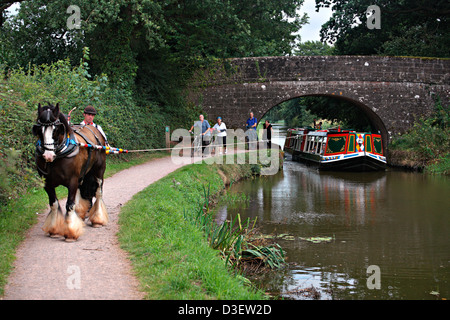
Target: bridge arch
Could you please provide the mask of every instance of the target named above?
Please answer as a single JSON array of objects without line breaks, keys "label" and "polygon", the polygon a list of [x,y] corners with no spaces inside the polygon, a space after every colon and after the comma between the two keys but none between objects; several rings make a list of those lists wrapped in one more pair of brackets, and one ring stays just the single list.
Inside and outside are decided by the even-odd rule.
[{"label": "bridge arch", "polygon": [[354,108],[362,111],[367,120],[370,124],[373,129],[374,127],[374,132],[378,132],[382,135],[383,141],[388,141],[388,131],[385,125],[382,120],[374,111],[364,104],[360,102],[344,96],[339,96],[327,94],[315,94],[313,95],[305,95],[296,97],[292,97],[288,99],[282,101],[267,110],[261,117],[261,119],[264,118],[267,113],[274,108],[275,108],[284,102],[295,99],[299,98],[308,97],[326,97],[339,100],[343,100],[349,102]]},{"label": "bridge arch", "polygon": [[196,75],[188,91],[188,97],[191,102],[199,105],[211,120],[220,115],[229,128],[244,128],[251,109],[259,120],[268,110],[282,102],[296,97],[309,96],[330,96],[348,100],[364,111],[382,133],[386,144],[395,134],[402,133],[411,127],[417,118],[431,114],[434,110],[434,98],[439,96],[443,104],[448,104],[450,93],[450,59],[409,58],[369,56],[295,56],[291,57],[268,57],[232,59],[221,61]]}]

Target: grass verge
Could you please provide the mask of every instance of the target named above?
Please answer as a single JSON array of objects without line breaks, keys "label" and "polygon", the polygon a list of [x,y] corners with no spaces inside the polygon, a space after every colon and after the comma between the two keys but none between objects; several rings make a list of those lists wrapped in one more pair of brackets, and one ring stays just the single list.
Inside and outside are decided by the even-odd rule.
[{"label": "grass verge", "polygon": [[218,251],[211,248],[208,243],[205,234],[191,222],[185,219],[184,214],[186,210],[196,210],[204,197],[204,187],[209,186],[211,195],[218,194],[224,189],[226,180],[235,181],[252,175],[255,171],[254,165],[246,164],[242,165],[232,164],[222,165],[216,164],[208,165],[204,163],[185,166],[154,183],[136,195],[122,208],[119,220],[120,230],[118,235],[122,248],[129,253],[136,274],[148,299],[160,300],[171,299],[177,300],[190,299],[198,300],[215,299],[264,299],[265,294],[245,286],[243,279],[230,273]]}]

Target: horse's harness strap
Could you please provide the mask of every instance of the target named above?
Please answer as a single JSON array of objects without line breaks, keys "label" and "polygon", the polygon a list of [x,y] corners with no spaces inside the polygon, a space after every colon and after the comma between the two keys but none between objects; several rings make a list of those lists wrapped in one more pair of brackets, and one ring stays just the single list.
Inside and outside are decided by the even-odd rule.
[{"label": "horse's harness strap", "polygon": [[78,154],[79,148],[74,135],[73,132],[69,134],[65,140],[65,143],[60,145],[57,149],[55,153],[56,153],[56,158],[68,157],[72,157]]},{"label": "horse's harness strap", "polygon": [[[83,181],[88,168],[90,163],[92,152],[92,148],[87,148],[88,154],[88,158],[81,171],[79,179],[79,184],[82,184]],[[81,127],[81,128],[74,130],[74,132],[83,138],[86,142],[87,143],[93,145],[93,143],[83,134],[78,130],[85,128],[83,127],[85,127],[91,131],[94,135],[97,140],[98,141],[99,141],[98,137],[95,134],[91,129],[85,126]]]},{"label": "horse's harness strap", "polygon": [[[97,141],[97,144],[100,145],[102,144],[100,140],[97,135],[93,132],[91,128],[88,128],[90,127],[86,125],[82,127],[79,129],[85,128],[89,130],[94,136]],[[85,140],[92,145],[94,144],[90,142],[87,141],[89,140]],[[77,130],[76,132],[78,133]]]},{"label": "horse's harness strap", "polygon": [[90,148],[88,148],[88,158],[85,164],[84,164],[82,169],[80,173],[79,182],[80,186],[82,184],[88,168],[90,163],[92,153],[92,149]]}]

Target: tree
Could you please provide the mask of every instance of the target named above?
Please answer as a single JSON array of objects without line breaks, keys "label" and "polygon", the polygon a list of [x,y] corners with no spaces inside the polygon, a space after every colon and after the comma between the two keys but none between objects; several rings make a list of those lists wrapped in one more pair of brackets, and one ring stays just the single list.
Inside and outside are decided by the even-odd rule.
[{"label": "tree", "polygon": [[321,96],[307,96],[293,99],[283,102],[268,112],[264,117],[272,121],[285,120],[288,127],[297,127],[312,126],[314,119],[325,119],[330,121],[333,125],[348,129],[360,131],[372,131],[376,129],[370,122],[364,112],[351,103],[343,99],[333,97]]},{"label": "tree", "polygon": [[294,52],[295,55],[308,56],[318,56],[333,55],[334,49],[333,51],[333,47],[319,41],[307,41],[303,43],[300,43],[297,47]]},{"label": "tree", "polygon": [[[322,26],[321,33],[321,41],[334,43],[337,54],[356,54],[367,55],[376,54],[393,55],[450,57],[450,25],[449,21],[450,3],[445,0],[428,1],[424,0],[401,0],[397,1],[385,0],[316,0],[316,9],[323,7],[332,7],[333,14],[329,21]],[[381,19],[381,29],[368,29],[366,25],[367,20],[366,11],[370,5],[376,5],[380,7]]]},{"label": "tree", "polygon": [[[135,80],[138,88],[145,89],[144,96],[160,96],[169,87],[179,87],[179,80],[188,77],[192,70],[210,59],[249,56],[291,54],[293,45],[298,37],[294,34],[306,21],[306,16],[301,17],[297,10],[304,0],[282,0],[275,2],[271,0],[228,1],[210,0],[197,1],[193,0],[118,0],[114,1],[66,0],[45,1],[40,0],[22,2],[19,14],[4,23],[1,41],[10,54],[8,64],[26,66],[30,63],[49,63],[59,59],[70,58],[75,65],[82,56],[81,48],[89,46],[91,53],[91,69],[93,73],[105,72],[113,82],[133,87]],[[69,16],[66,11],[70,4],[80,7],[81,19],[81,29],[68,30],[66,23]]]},{"label": "tree", "polygon": [[19,3],[24,1],[26,0],[19,0],[15,1],[9,0],[0,0],[0,29],[6,19],[6,10],[15,3]]},{"label": "tree", "polygon": [[30,65],[37,64],[49,63],[68,58],[72,60],[74,64],[77,64],[82,56],[83,40],[83,33],[79,30],[70,30],[67,28],[66,21],[68,17],[66,11],[71,1],[59,1],[51,2],[39,0],[37,1],[22,1],[18,14],[6,20],[1,27],[0,39],[0,43],[5,53],[0,59],[0,63],[4,63],[12,67],[21,66],[26,68]]},{"label": "tree", "polygon": [[359,131],[374,131],[376,128],[371,123],[363,111],[353,104],[343,99],[324,96],[318,96],[316,97],[312,96],[303,98],[303,102],[306,106],[306,109],[319,118],[327,119],[333,123],[347,129],[351,129]]}]

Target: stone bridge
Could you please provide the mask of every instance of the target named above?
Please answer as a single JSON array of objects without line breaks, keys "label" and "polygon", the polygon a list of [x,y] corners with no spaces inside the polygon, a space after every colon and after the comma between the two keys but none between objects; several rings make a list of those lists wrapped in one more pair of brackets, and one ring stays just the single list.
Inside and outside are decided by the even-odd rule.
[{"label": "stone bridge", "polygon": [[364,111],[372,125],[381,132],[386,146],[390,139],[396,134],[401,133],[410,128],[417,118],[428,115],[433,111],[436,97],[440,98],[443,104],[449,104],[450,83],[450,60],[444,59],[367,56],[286,56],[278,57],[239,58],[222,61],[196,75],[195,79],[189,90],[189,100],[193,103],[201,106],[208,120],[213,120],[220,115],[229,128],[245,128],[245,123],[251,110],[259,120],[271,109],[286,100],[304,96],[329,96],[350,101],[358,108]]}]

